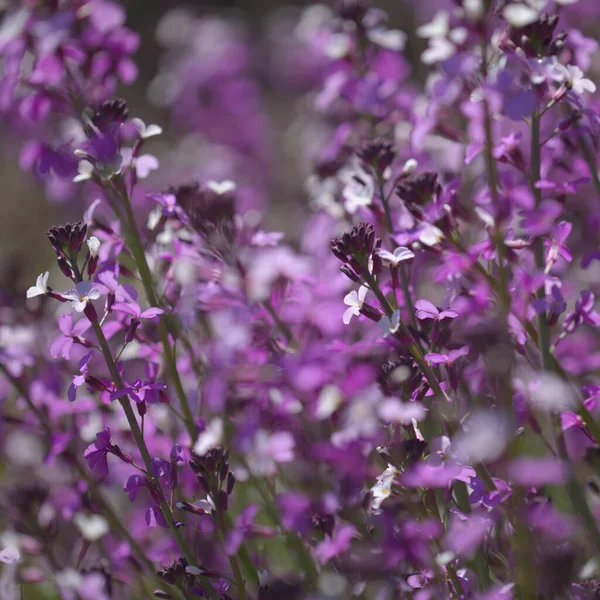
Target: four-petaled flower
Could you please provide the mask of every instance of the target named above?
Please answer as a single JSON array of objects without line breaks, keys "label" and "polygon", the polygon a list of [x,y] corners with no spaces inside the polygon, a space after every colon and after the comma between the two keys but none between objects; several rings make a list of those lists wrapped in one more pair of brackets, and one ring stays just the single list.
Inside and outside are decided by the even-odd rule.
[{"label": "four-petaled flower", "polygon": [[446,318],[450,318],[453,319],[459,316],[458,312],[452,309],[447,309],[440,311],[432,302],[422,299],[415,302],[416,317],[421,320],[425,320],[432,319],[440,321]]},{"label": "four-petaled flower", "polygon": [[358,291],[353,290],[344,297],[344,303],[350,307],[344,311],[343,318],[344,324],[349,324],[353,316],[358,316],[363,305],[368,289],[366,286],[361,286]]},{"label": "four-petaled flower", "polygon": [[415,256],[413,252],[409,249],[405,247],[401,246],[395,249],[393,253],[387,250],[383,249],[379,249],[376,251],[379,256],[385,264],[392,266],[397,266],[401,263],[405,261],[413,259]]},{"label": "four-petaled flower", "polygon": [[75,342],[87,347],[91,345],[88,341],[81,337],[84,332],[88,330],[91,325],[90,321],[86,318],[80,319],[77,323],[73,324],[73,313],[68,313],[60,316],[58,320],[58,325],[63,335],[60,336],[53,341],[50,347],[50,353],[53,358],[57,358],[60,356],[65,359],[69,359],[72,348]]},{"label": "four-petaled flower", "polygon": [[49,271],[41,274],[37,277],[35,286],[30,287],[27,291],[27,298],[32,298],[41,295],[45,295],[49,292],[49,288],[47,284],[49,276]]},{"label": "four-petaled flower", "polygon": [[111,442],[111,434],[110,430],[107,426],[103,431],[96,433],[96,442],[95,442],[87,447],[84,453],[84,457],[88,462],[89,467],[92,471],[96,471],[99,475],[104,476],[108,475],[109,470],[108,469],[107,457],[108,453],[112,453],[114,448]]},{"label": "four-petaled flower", "polygon": [[572,224],[566,221],[562,221],[556,225],[551,229],[550,239],[543,240],[546,248],[546,263],[545,272],[549,273],[552,267],[561,256],[568,263],[572,262],[572,256],[565,243],[572,229]]},{"label": "four-petaled flower", "polygon": [[595,296],[591,291],[586,290],[581,293],[579,298],[576,302],[575,311],[567,314],[564,324],[564,328],[566,332],[571,333],[575,332],[579,327],[579,326],[585,322],[591,325],[596,326],[600,325],[600,314],[593,310],[595,302]]},{"label": "four-petaled flower", "polygon": [[77,312],[83,312],[90,301],[100,298],[100,292],[91,281],[82,281],[77,283],[75,288],[69,290],[62,294],[63,298],[70,301],[72,308]]}]

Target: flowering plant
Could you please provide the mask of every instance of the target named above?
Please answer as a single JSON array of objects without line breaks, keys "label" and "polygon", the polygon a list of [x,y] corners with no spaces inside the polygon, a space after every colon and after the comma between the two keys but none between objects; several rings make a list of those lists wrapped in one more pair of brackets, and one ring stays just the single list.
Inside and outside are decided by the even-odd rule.
[{"label": "flowering plant", "polygon": [[20,165],[74,221],[47,231],[47,270],[22,289],[0,296],[1,486],[0,595],[3,600],[31,597],[73,600],[162,599],[444,599],[517,600],[597,598],[600,588],[600,347],[597,290],[600,107],[595,92],[597,42],[585,34],[600,16],[596,0],[466,0],[402,3],[419,26],[393,21],[369,0],[344,0],[271,15],[263,49],[273,87],[298,100],[298,122],[291,127],[294,153],[307,170],[305,222],[289,236],[270,230],[260,216],[282,170],[248,37],[240,22],[173,11],[162,20],[157,33],[166,55],[148,96],[170,114],[169,141],[159,144],[164,128],[131,116],[126,101],[113,98],[117,83],[133,84],[138,36],[126,26],[127,14],[114,0],[9,0],[0,8],[0,108],[20,149]]}]

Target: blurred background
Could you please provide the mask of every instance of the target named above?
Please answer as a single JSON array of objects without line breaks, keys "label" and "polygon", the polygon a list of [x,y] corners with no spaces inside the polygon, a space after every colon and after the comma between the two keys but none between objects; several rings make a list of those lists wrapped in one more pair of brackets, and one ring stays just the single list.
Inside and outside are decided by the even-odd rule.
[{"label": "blurred background", "polygon": [[[211,53],[230,38],[238,38],[251,49],[250,61],[242,69],[255,88],[246,93],[242,90],[240,102],[248,101],[248,94],[255,95],[257,104],[247,120],[254,121],[259,129],[255,134],[266,147],[253,151],[263,153],[262,160],[268,161],[269,180],[260,184],[258,206],[266,211],[269,227],[285,231],[293,240],[297,225],[308,208],[304,183],[312,168],[305,151],[308,134],[312,134],[316,143],[326,133],[302,115],[311,108],[307,95],[316,82],[309,72],[312,65],[302,73],[296,72],[306,57],[283,56],[284,46],[303,19],[319,19],[318,11],[307,17],[306,8],[313,3],[304,2],[288,5],[278,0],[215,0],[208,2],[169,0],[129,0],[122,3],[127,13],[127,25],[140,35],[140,46],[134,58],[139,68],[139,76],[133,85],[119,87],[117,93],[128,101],[131,115],[162,126],[166,134],[152,144],[151,150],[169,172],[178,160],[175,151],[183,138],[193,129],[198,138],[203,138],[203,123],[187,127],[184,118],[173,119],[173,110],[159,97],[167,86],[156,77],[169,61],[173,65],[187,53],[176,45],[182,41],[185,27],[195,20],[215,23],[224,22],[233,28],[229,31],[211,31],[205,50],[200,47],[195,51],[194,62],[201,67],[215,61]],[[62,196],[19,166],[19,150],[27,136],[17,131],[17,141],[5,126],[0,137],[0,180],[4,183],[0,207],[0,288],[28,286],[38,273],[49,266],[52,252],[44,234],[49,226],[69,219],[78,220],[91,199],[84,203],[72,203],[68,195]],[[447,0],[434,0],[422,3],[417,14],[412,3],[395,0],[380,0],[376,5],[389,13],[390,25],[409,33],[406,55],[415,66],[423,44],[413,35],[415,27],[439,7],[445,5]],[[160,189],[170,182],[154,175],[146,181],[151,188]],[[225,123],[233,136],[238,122]],[[183,153],[190,160],[190,148],[184,148]],[[196,37],[201,47],[202,32],[198,31]],[[227,173],[228,177],[238,180],[236,173]],[[423,78],[424,74],[416,70],[414,76]]]},{"label": "blurred background", "polygon": [[[236,180],[244,210],[256,209],[265,213],[268,228],[284,231],[292,242],[299,238],[299,226],[310,209],[307,179],[314,170],[316,157],[331,133],[331,125],[319,119],[314,110],[316,92],[322,81],[326,57],[310,53],[315,44],[308,40],[331,14],[326,4],[303,2],[288,5],[280,0],[214,0],[210,2],[174,0],[126,0],[127,25],[140,36],[140,45],[134,59],[140,71],[133,85],[118,85],[117,94],[127,100],[131,115],[163,127],[165,134],[152,140],[149,149],[160,161],[160,170],[152,172],[139,191],[139,204],[147,191],[158,191],[193,180]],[[89,188],[84,192],[67,182],[37,181],[31,171],[20,168],[19,150],[27,139],[27,131],[12,131],[6,116],[0,136],[0,180],[3,184],[0,206],[0,287],[9,292],[31,284],[38,273],[50,267],[52,255],[45,233],[48,226],[68,220],[78,220],[94,197]],[[374,4],[389,14],[389,28],[402,30],[407,36],[403,61],[406,85],[423,88],[429,71],[418,59],[427,44],[414,33],[419,24],[427,23],[438,10],[454,6],[453,0],[377,0]],[[589,19],[589,29],[592,33],[598,14]]]}]

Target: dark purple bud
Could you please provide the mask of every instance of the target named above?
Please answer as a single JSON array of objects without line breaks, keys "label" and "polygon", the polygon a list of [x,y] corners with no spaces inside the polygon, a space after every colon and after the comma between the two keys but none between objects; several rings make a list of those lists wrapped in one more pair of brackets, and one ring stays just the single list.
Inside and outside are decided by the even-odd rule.
[{"label": "dark purple bud", "polygon": [[93,275],[96,271],[98,265],[99,259],[98,255],[90,258],[87,269],[89,276]]},{"label": "dark purple bud", "polygon": [[64,257],[61,255],[57,257],[57,259],[58,265],[62,273],[67,277],[71,279],[74,279],[74,274],[71,268]]},{"label": "dark purple bud", "polygon": [[218,495],[217,506],[219,510],[223,512],[227,511],[228,505],[228,497],[227,493],[223,490],[221,490]]},{"label": "dark purple bud", "polygon": [[196,475],[198,483],[202,490],[206,495],[210,494],[210,488],[208,483],[206,479],[203,475],[199,474]]},{"label": "dark purple bud", "polygon": [[119,446],[115,445],[112,445],[111,450],[112,453],[119,458],[124,462],[128,464],[132,464],[133,463],[133,459],[127,454],[122,451]]},{"label": "dark purple bud", "polygon": [[145,401],[141,401],[143,402],[137,402],[136,404],[138,413],[140,417],[144,417],[147,411],[147,406]]},{"label": "dark purple bud", "polygon": [[125,340],[126,342],[130,342],[134,339],[136,331],[140,324],[140,321],[135,318],[131,320],[130,324],[129,324],[125,333]]},{"label": "dark purple bud", "polygon": [[189,513],[201,516],[206,514],[205,510],[190,503],[182,501],[176,504],[179,509]]},{"label": "dark purple bud", "polygon": [[378,322],[381,320],[382,316],[381,312],[377,309],[368,304],[364,303],[360,309],[360,313],[373,321]]},{"label": "dark purple bud", "polygon": [[226,460],[223,460],[220,465],[219,470],[219,479],[223,482],[226,478],[228,473],[229,467],[229,466]]},{"label": "dark purple bud", "polygon": [[232,472],[228,472],[227,478],[226,491],[227,495],[231,495],[232,491],[233,491],[236,479]]},{"label": "dark purple bud", "polygon": [[391,279],[391,286],[394,290],[399,288],[399,266],[397,265],[393,265],[390,267]]},{"label": "dark purple bud", "polygon": [[389,141],[383,138],[378,139],[364,143],[362,147],[356,154],[367,167],[372,167],[377,173],[381,174],[393,161],[395,157],[394,145]]},{"label": "dark purple bud", "polygon": [[360,283],[360,279],[356,273],[347,265],[343,265],[340,269],[341,272],[354,282],[359,283]]}]

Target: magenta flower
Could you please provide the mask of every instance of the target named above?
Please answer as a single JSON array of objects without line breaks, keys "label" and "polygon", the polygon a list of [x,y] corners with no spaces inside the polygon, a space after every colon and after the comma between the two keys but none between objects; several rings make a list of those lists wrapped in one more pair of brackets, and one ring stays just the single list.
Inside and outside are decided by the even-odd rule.
[{"label": "magenta flower", "polygon": [[314,549],[314,553],[320,564],[324,565],[333,558],[345,552],[350,548],[352,541],[358,532],[355,527],[351,525],[342,525],[334,531],[333,535],[318,544]]},{"label": "magenta flower", "polygon": [[108,454],[113,452],[113,446],[111,443],[111,435],[110,430],[107,426],[103,431],[96,433],[96,439],[97,441],[87,447],[84,453],[84,457],[88,462],[90,469],[97,472],[101,476],[107,476],[109,472],[108,468],[107,457]]},{"label": "magenta flower", "polygon": [[584,322],[594,326],[600,325],[600,314],[593,310],[595,302],[594,294],[588,290],[581,292],[579,299],[576,302],[575,311],[567,314],[565,318],[564,326],[564,330],[569,333],[575,332]]},{"label": "magenta flower", "polygon": [[415,301],[416,317],[421,320],[433,319],[439,321],[441,321],[446,318],[454,319],[458,317],[459,313],[455,310],[451,309],[447,309],[440,311],[434,304],[427,300],[423,299]]},{"label": "magenta flower", "polygon": [[113,310],[131,315],[136,321],[140,321],[142,319],[152,319],[164,313],[164,310],[157,308],[149,308],[144,311],[141,311],[141,307],[134,301],[130,301],[128,302],[118,302],[113,305]]},{"label": "magenta flower", "polygon": [[544,240],[544,245],[546,249],[545,268],[545,272],[549,273],[553,266],[561,256],[567,262],[572,262],[572,256],[569,250],[565,244],[565,242],[572,229],[572,225],[570,222],[562,221],[552,228],[549,239]]},{"label": "magenta flower", "polygon": [[63,335],[60,336],[53,341],[50,347],[50,353],[53,358],[57,358],[60,356],[66,360],[70,358],[71,351],[74,344],[79,344],[85,347],[90,347],[92,344],[81,335],[90,328],[91,324],[87,318],[83,318],[73,325],[73,316],[71,312],[60,316],[58,320],[58,325]]},{"label": "magenta flower", "polygon": [[87,378],[88,374],[88,364],[91,359],[93,355],[93,351],[90,351],[80,360],[79,367],[80,374],[73,377],[72,382],[68,390],[68,397],[69,401],[74,402],[76,398],[77,389],[86,383]]}]

